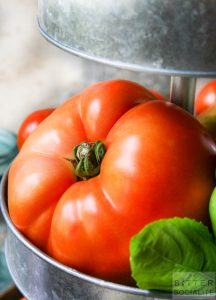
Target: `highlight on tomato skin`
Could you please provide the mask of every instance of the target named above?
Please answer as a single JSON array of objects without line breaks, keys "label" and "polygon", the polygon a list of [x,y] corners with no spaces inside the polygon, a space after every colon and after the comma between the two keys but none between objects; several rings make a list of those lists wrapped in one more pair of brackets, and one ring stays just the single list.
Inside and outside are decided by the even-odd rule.
[{"label": "highlight on tomato skin", "polygon": [[[132,279],[129,261],[129,242],[132,236],[147,224],[158,219],[176,216],[183,217],[190,217],[208,224],[209,217],[208,208],[209,198],[215,184],[214,176],[216,157],[215,143],[202,125],[191,115],[182,109],[167,101],[154,100],[155,98],[147,89],[131,82],[120,80],[113,80],[95,84],[60,105],[50,117],[44,120],[43,125],[38,127],[15,159],[10,168],[8,182],[8,205],[11,218],[17,228],[30,240],[54,258],[63,263],[93,276],[116,282],[127,283]],[[85,157],[78,146],[89,141],[91,156]],[[77,173],[80,177],[80,170],[86,180],[77,180]],[[99,143],[92,145],[96,141],[102,141],[106,149]],[[99,173],[95,161],[101,163]],[[89,178],[90,173],[97,176]],[[92,164],[95,168],[92,173]]]},{"label": "highlight on tomato skin", "polygon": [[213,80],[204,85],[199,92],[196,97],[195,102],[195,111],[196,115],[198,115],[208,109],[212,107],[216,106],[216,80]]},{"label": "highlight on tomato skin", "polygon": [[53,108],[45,108],[47,109],[43,109],[37,110],[29,114],[23,121],[19,128],[17,138],[17,145],[19,150],[20,150],[25,141],[32,132],[37,128],[40,123],[52,113],[55,109]]}]

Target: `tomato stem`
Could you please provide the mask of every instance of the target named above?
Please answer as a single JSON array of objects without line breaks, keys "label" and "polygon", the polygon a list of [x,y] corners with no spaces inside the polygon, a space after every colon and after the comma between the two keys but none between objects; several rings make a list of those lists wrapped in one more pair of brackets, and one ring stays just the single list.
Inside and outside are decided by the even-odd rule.
[{"label": "tomato stem", "polygon": [[105,145],[100,141],[95,141],[97,142],[83,142],[78,145],[74,147],[73,151],[74,157],[73,163],[75,170],[75,175],[84,180],[86,180],[95,176],[99,174],[100,170],[100,167],[101,163],[106,151]]}]

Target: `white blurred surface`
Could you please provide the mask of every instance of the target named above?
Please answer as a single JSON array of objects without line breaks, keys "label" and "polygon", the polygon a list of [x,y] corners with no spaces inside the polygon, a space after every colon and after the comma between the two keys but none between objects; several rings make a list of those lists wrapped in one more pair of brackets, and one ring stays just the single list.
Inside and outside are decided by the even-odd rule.
[{"label": "white blurred surface", "polygon": [[0,3],[0,97],[0,127],[11,129],[17,131],[19,124],[28,113],[35,109],[54,105],[71,94],[79,90],[82,86],[82,60],[67,53],[55,47],[47,42],[41,35],[38,30],[36,17],[37,13],[37,0],[1,0]]}]

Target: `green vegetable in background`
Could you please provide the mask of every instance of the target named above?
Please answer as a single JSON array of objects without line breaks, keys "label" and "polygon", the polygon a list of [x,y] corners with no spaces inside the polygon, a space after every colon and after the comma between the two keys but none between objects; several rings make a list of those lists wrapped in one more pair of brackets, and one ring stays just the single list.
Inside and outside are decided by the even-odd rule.
[{"label": "green vegetable in background", "polygon": [[210,200],[209,207],[209,211],[212,227],[214,234],[215,238],[216,236],[216,187],[215,187],[212,193]]},{"label": "green vegetable in background", "polygon": [[205,127],[215,140],[216,140],[216,106],[213,106],[204,111],[197,116],[198,121]]},{"label": "green vegetable in background", "polygon": [[[144,229],[131,239],[130,250],[130,260],[132,272],[132,276],[137,283],[138,287],[145,289],[151,289],[172,292],[174,282],[190,282],[190,290],[195,290],[202,294],[206,294],[206,288],[210,288],[210,292],[215,292],[216,253],[216,246],[213,239],[206,226],[199,222],[188,218],[176,218],[169,219],[162,219],[151,223],[144,227]],[[175,285],[175,291],[179,289],[189,288],[183,285]],[[207,286],[203,283],[211,283],[211,286]]]}]

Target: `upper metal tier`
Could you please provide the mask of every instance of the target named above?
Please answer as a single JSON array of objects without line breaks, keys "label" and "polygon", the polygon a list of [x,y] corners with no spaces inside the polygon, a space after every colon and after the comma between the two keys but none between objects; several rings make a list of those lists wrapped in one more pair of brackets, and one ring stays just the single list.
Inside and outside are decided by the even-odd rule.
[{"label": "upper metal tier", "polygon": [[216,0],[54,0],[39,0],[39,10],[38,17],[40,29],[43,35],[57,46],[77,55],[111,65],[137,71],[146,71],[171,75],[206,77],[216,77]]}]

